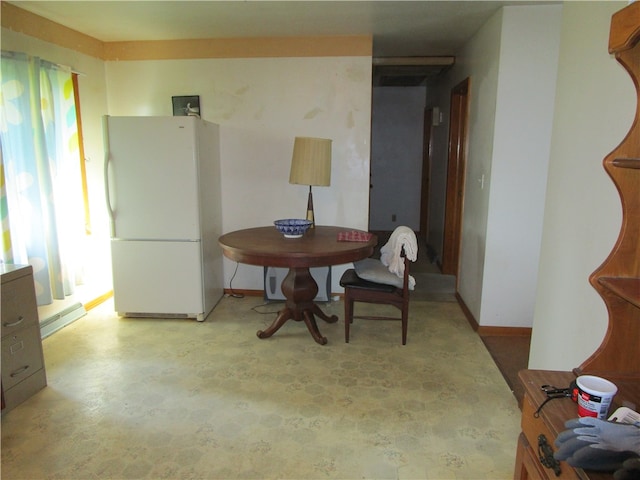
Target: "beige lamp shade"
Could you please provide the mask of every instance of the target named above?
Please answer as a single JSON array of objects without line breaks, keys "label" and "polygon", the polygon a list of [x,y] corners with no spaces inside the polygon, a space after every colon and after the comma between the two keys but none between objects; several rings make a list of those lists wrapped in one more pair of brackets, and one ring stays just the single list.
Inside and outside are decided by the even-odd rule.
[{"label": "beige lamp shade", "polygon": [[293,155],[291,165],[289,183],[316,186],[329,186],[331,174],[331,162],[332,140],[328,139],[304,137],[296,137],[294,143]]}]

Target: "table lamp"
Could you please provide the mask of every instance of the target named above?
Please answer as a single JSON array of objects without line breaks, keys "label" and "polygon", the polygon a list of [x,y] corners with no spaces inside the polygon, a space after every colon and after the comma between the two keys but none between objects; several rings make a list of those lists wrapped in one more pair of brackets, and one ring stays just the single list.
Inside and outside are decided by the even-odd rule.
[{"label": "table lamp", "polygon": [[309,189],[306,219],[312,222],[311,228],[314,228],[315,224],[312,195],[312,186],[329,186],[331,173],[331,152],[332,140],[328,139],[304,137],[296,137],[294,143],[289,182],[291,184],[309,185]]}]

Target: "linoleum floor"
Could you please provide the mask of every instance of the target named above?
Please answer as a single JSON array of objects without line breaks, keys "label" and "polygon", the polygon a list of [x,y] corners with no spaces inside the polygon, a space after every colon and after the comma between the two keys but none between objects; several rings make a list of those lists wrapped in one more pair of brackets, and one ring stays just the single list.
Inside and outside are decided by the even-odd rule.
[{"label": "linoleum floor", "polygon": [[[398,322],[356,321],[351,329],[351,343],[344,344],[343,323],[318,325],[330,342],[322,347],[313,341],[303,322],[288,322],[271,339],[258,339],[255,332],[269,324],[278,305],[262,305],[258,297],[224,298],[204,323],[187,320],[118,318],[110,301],[43,341],[48,387],[2,417],[2,479],[364,479],[511,479],[521,416],[516,400],[478,335],[471,328],[456,302],[411,301],[408,344],[402,347]],[[321,306],[328,313],[342,316],[342,301]]]}]

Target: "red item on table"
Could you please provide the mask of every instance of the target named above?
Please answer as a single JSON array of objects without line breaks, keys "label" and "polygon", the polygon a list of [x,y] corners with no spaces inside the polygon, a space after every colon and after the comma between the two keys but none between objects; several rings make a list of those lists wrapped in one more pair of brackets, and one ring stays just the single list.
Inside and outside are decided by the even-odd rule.
[{"label": "red item on table", "polygon": [[337,241],[363,242],[368,242],[372,238],[373,234],[366,232],[354,230],[353,231],[339,232],[337,235]]}]

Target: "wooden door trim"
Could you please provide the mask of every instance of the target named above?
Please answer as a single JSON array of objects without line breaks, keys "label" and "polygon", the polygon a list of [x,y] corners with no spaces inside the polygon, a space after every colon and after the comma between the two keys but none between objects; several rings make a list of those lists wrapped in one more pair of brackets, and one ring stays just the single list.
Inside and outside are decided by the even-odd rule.
[{"label": "wooden door trim", "polygon": [[462,225],[466,168],[466,149],[468,128],[469,94],[470,79],[467,78],[451,89],[451,100],[449,134],[447,173],[447,185],[445,203],[445,218],[442,263],[442,273],[447,274],[458,275],[460,251],[462,236]]},{"label": "wooden door trim", "polygon": [[433,108],[426,108],[424,113],[423,136],[423,151],[422,160],[420,214],[420,234],[424,239],[428,244],[429,226],[429,200],[431,184],[432,151],[433,125]]}]

